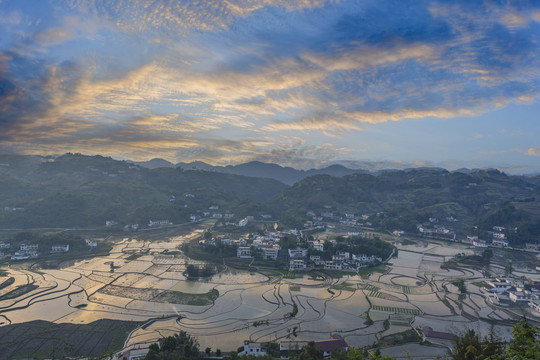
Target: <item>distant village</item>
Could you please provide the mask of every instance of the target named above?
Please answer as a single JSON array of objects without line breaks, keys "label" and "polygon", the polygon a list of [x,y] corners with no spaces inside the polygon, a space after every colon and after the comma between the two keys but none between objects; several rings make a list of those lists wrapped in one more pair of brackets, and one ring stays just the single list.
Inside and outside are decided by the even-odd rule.
[{"label": "distant village", "polygon": [[540,281],[530,278],[526,280],[520,279],[512,279],[496,278],[491,280],[486,281],[485,285],[482,289],[488,301],[492,304],[502,306],[508,306],[514,304],[523,304],[529,307],[529,311],[535,316],[540,316]]}]

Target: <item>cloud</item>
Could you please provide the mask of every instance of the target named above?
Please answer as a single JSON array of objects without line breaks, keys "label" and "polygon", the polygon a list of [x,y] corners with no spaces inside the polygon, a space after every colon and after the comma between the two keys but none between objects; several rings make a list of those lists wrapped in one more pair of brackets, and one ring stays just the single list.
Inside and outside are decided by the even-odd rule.
[{"label": "cloud", "polygon": [[286,0],[235,0],[223,1],[219,0],[193,1],[160,0],[156,1],[144,0],[121,0],[112,2],[105,0],[83,0],[75,1],[71,0],[66,3],[73,9],[84,10],[93,14],[103,17],[113,23],[122,30],[128,32],[142,32],[147,31],[176,33],[180,31],[193,30],[220,31],[228,28],[230,24],[238,18],[242,18],[268,7],[279,7],[289,11],[313,8],[322,6],[327,1],[313,0],[298,0],[294,1]]},{"label": "cloud", "polygon": [[[291,159],[296,156],[315,162],[315,155],[329,161],[347,150],[339,146],[322,146],[327,141],[336,142],[346,134],[359,134],[379,124],[419,119],[471,117],[513,104],[537,102],[540,85],[537,23],[539,10],[524,2],[522,6],[487,2],[417,2],[405,5],[400,2],[354,2],[245,0],[185,2],[173,1],[134,1],[72,0],[64,7],[51,6],[53,15],[38,24],[37,18],[15,30],[4,27],[8,40],[0,41],[0,136],[5,143],[25,149],[69,149],[77,144],[91,151],[92,146],[126,154],[149,154],[152,148],[172,156],[179,154],[224,162],[229,158]],[[303,144],[295,143],[292,137],[301,135],[311,140]]]},{"label": "cloud", "polygon": [[534,148],[529,148],[526,153],[527,155],[534,156],[540,156],[540,147],[532,147]]}]

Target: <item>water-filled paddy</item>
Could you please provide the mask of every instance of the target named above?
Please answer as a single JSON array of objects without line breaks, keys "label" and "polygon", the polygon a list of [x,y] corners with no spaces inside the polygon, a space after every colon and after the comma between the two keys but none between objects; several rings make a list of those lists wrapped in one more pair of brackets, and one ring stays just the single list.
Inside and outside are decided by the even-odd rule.
[{"label": "water-filled paddy", "polygon": [[[140,321],[165,318],[133,332],[127,342],[131,346],[144,345],[155,341],[162,336],[184,330],[197,337],[202,347],[208,346],[226,351],[236,349],[244,339],[263,341],[286,339],[308,340],[329,338],[332,333],[341,333],[352,347],[372,344],[379,337],[406,330],[410,320],[414,327],[429,325],[439,332],[462,327],[471,321],[461,315],[461,307],[468,315],[490,319],[508,319],[508,314],[487,308],[478,289],[468,283],[472,294],[461,300],[456,287],[448,282],[456,278],[476,279],[481,273],[468,270],[446,270],[439,268],[445,257],[466,251],[461,247],[447,248],[436,244],[403,247],[384,273],[374,272],[364,279],[356,275],[315,279],[306,275],[291,279],[282,277],[273,273],[248,272],[231,269],[201,281],[187,281],[184,274],[187,262],[183,255],[169,255],[185,238],[177,237],[168,242],[151,242],[126,239],[113,247],[110,256],[75,262],[65,269],[45,271],[40,274],[28,271],[9,270],[16,282],[0,291],[0,297],[22,285],[32,282],[38,286],[19,297],[0,300],[0,313],[13,323],[39,319],[57,322],[87,323],[101,318]],[[174,293],[173,299],[189,299],[189,303],[163,303],[161,297],[164,292]],[[405,318],[385,331],[382,322],[395,314]],[[193,296],[215,296],[209,302]],[[475,324],[484,330],[487,322],[478,320]],[[501,331],[506,332],[508,327],[501,327]]]}]

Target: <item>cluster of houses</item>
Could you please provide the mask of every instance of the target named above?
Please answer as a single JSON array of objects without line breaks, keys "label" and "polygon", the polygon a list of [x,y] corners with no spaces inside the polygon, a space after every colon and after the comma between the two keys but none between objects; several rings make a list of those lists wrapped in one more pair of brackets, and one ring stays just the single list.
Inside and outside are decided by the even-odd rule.
[{"label": "cluster of houses", "polygon": [[[0,258],[8,258],[11,260],[21,260],[34,259],[39,257],[39,251],[38,253],[39,245],[37,244],[21,244],[18,250],[11,249],[11,243],[0,242]],[[53,254],[66,253],[70,251],[70,244],[64,245],[55,245],[51,246],[49,253]],[[93,240],[86,240],[86,245],[90,248],[97,247],[97,242]]]},{"label": "cluster of houses", "polygon": [[309,210],[311,211],[307,211],[306,215],[309,219],[303,225],[305,229],[312,228],[325,228],[323,227],[332,228],[336,226],[331,224],[339,224],[349,226],[371,226],[371,223],[365,221],[369,219],[369,215],[364,214],[360,216],[350,213],[345,213],[344,216],[339,216],[328,210],[324,210],[318,215],[313,211]]},{"label": "cluster of houses", "polygon": [[482,288],[486,293],[488,301],[494,304],[506,306],[511,304],[520,303],[526,304],[534,311],[538,312],[537,316],[540,316],[540,280],[529,279],[525,281],[504,279],[500,278],[496,278],[485,282],[487,284]]},{"label": "cluster of houses", "polygon": [[[422,224],[417,224],[417,230],[422,236],[447,240],[456,241],[456,235],[453,229],[444,225],[438,224],[439,220],[432,217],[427,220],[429,221]],[[456,221],[453,217],[451,221]]]},{"label": "cluster of houses", "polygon": [[[324,357],[329,357],[333,351],[347,351],[349,347],[345,340],[339,335],[333,334],[330,339],[324,340],[318,340],[314,341],[314,347],[322,351]],[[308,343],[307,341],[282,341],[279,343],[280,349],[280,359],[286,359],[298,355]],[[258,357],[267,355],[267,350],[261,343],[255,342],[251,342],[248,340],[244,340],[244,345],[237,350],[239,356],[247,355],[250,356]]]},{"label": "cluster of houses", "polygon": [[263,260],[277,260],[281,249],[279,242],[279,238],[285,233],[277,232],[270,232],[265,235],[255,235],[250,244],[252,246],[246,246],[247,242],[237,249],[237,257],[242,258],[249,258],[253,257],[252,248],[254,252],[255,251],[261,251]]},{"label": "cluster of houses", "polygon": [[[361,268],[383,261],[381,258],[374,255],[358,254],[352,254],[342,251],[332,255],[332,260],[324,260],[319,256],[315,255],[311,255],[309,259],[316,267],[323,268],[327,270],[352,271],[357,271]],[[298,269],[293,267],[291,263],[290,270],[293,271]]]},{"label": "cluster of houses", "polygon": [[[310,255],[308,259],[308,248],[304,248],[288,249],[285,254],[282,250],[279,241],[280,231],[263,236],[258,236],[250,242],[249,246],[247,246],[247,241],[244,240],[237,249],[237,258],[252,258],[256,251],[261,251],[263,260],[275,260],[279,258],[288,261],[289,267],[289,271],[300,271],[317,268],[330,270],[351,271],[356,271],[360,268],[368,266],[382,261],[382,259],[373,255],[359,254],[352,254],[349,252],[341,251],[333,255],[331,260],[323,260],[320,255]],[[321,240],[312,240],[307,242],[308,247],[321,252],[324,251],[324,246],[325,242]]]}]

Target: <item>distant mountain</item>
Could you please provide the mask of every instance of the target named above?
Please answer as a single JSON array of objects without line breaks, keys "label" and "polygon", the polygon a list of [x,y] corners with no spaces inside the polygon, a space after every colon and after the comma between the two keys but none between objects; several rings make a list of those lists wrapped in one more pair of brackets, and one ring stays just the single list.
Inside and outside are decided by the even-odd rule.
[{"label": "distant mountain", "polygon": [[347,168],[341,165],[332,165],[321,169],[299,170],[289,167],[283,167],[279,165],[266,163],[255,161],[237,165],[219,166],[213,166],[200,161],[189,163],[179,163],[175,166],[188,170],[199,170],[233,174],[261,178],[269,178],[274,179],[286,184],[291,185],[307,177],[315,175],[324,174],[339,177],[359,172],[367,172],[364,170],[356,170]]},{"label": "distant mountain", "polygon": [[153,169],[164,167],[166,168],[169,167],[174,167],[176,166],[172,163],[166,160],[159,158],[155,158],[148,161],[145,161],[133,162],[134,164],[139,165],[146,168]]}]

